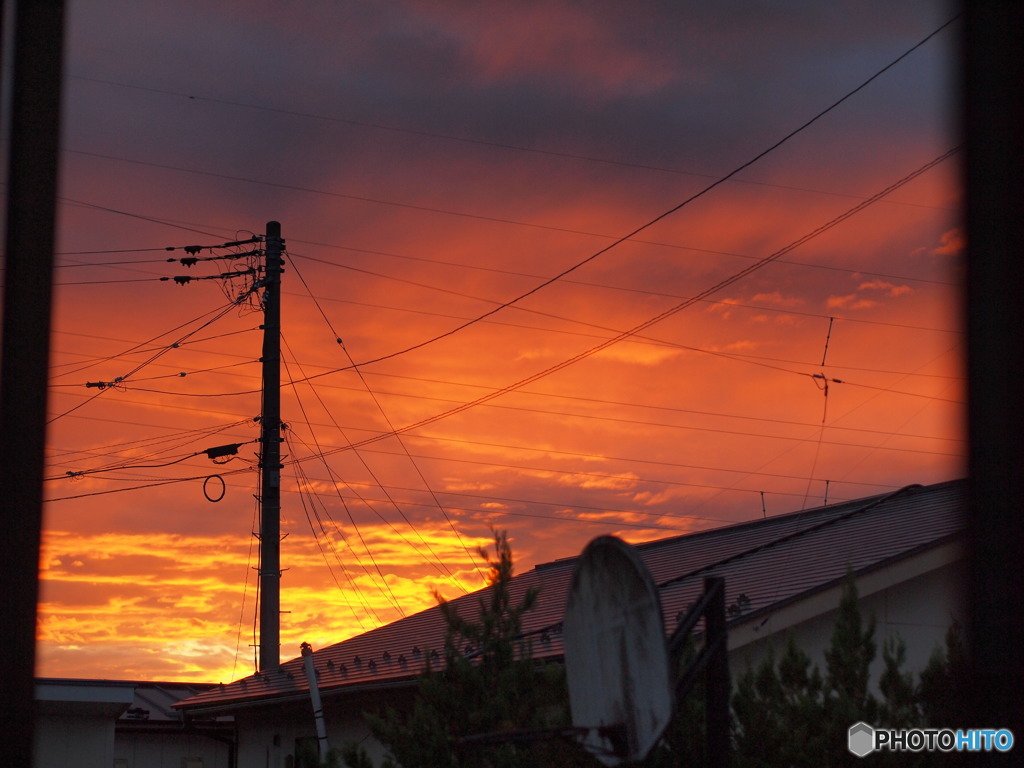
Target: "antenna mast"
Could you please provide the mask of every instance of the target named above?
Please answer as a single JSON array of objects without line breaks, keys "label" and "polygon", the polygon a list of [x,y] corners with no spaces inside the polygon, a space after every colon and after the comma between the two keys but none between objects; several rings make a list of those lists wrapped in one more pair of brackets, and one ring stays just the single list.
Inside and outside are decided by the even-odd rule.
[{"label": "antenna mast", "polygon": [[265,265],[263,300],[262,395],[260,468],[261,472],[260,519],[260,559],[259,578],[260,600],[259,633],[259,671],[270,671],[280,666],[280,510],[281,430],[280,407],[280,287],[283,243],[280,222],[270,221],[266,226],[264,251]]}]

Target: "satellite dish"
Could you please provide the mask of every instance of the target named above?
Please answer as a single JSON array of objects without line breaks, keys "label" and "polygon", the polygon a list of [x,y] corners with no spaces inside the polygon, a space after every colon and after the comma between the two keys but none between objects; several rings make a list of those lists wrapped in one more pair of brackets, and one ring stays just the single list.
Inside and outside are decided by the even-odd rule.
[{"label": "satellite dish", "polygon": [[654,579],[631,546],[614,536],[603,536],[590,541],[576,564],[567,600],[563,626],[566,671],[573,725],[587,732],[581,739],[583,746],[605,765],[614,766],[625,760],[642,760],[662,735],[672,715],[669,664],[661,607]]}]

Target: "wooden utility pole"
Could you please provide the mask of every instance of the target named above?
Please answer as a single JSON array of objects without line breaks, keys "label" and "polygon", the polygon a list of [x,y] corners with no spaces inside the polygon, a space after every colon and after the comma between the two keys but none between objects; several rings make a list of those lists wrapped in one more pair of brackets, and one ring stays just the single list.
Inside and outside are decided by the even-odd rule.
[{"label": "wooden utility pole", "polygon": [[260,518],[260,555],[259,578],[260,602],[259,631],[259,671],[275,670],[280,664],[280,474],[281,466],[280,369],[280,289],[283,243],[280,223],[271,220],[266,226],[264,249],[263,307],[264,311],[262,358],[262,391],[260,467],[261,471]]}]

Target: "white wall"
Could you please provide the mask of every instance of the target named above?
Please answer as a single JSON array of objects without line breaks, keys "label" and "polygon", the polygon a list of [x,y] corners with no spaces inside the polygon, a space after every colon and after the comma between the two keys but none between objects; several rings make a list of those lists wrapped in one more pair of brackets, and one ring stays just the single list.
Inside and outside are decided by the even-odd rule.
[{"label": "white wall", "polygon": [[115,722],[132,702],[134,693],[132,686],[128,685],[64,681],[37,681],[35,691],[34,768],[112,768]]},{"label": "white wall", "polygon": [[[860,598],[862,621],[874,614],[876,621],[875,638],[878,652],[871,669],[871,683],[876,692],[878,679],[883,669],[882,648],[887,638],[897,636],[906,643],[907,659],[904,669],[916,673],[925,668],[935,648],[944,648],[946,631],[956,618],[963,624],[966,618],[963,596],[964,565],[962,559],[944,564],[905,581],[893,579],[889,585]],[[782,627],[772,625],[786,622],[769,620],[760,630],[761,634],[772,633],[767,637],[758,638],[752,627],[743,627],[730,642],[730,670],[734,681],[749,667],[756,667],[766,657],[769,647],[774,649],[776,657],[784,650],[787,636],[791,634],[798,645],[825,674],[824,650],[830,645],[832,632],[838,617],[838,590],[830,598],[835,608],[819,615]],[[872,587],[865,584],[865,593]]]},{"label": "white wall", "polygon": [[107,715],[87,715],[54,714],[36,718],[34,768],[112,768],[114,754],[114,718]]}]

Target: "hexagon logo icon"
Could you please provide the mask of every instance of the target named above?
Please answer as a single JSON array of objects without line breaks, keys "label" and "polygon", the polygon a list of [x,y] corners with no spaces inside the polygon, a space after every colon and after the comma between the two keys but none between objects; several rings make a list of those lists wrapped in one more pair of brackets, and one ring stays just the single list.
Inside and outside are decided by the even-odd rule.
[{"label": "hexagon logo icon", "polygon": [[848,748],[851,753],[859,757],[864,757],[874,751],[874,728],[863,722],[858,722],[850,727],[848,731]]}]

